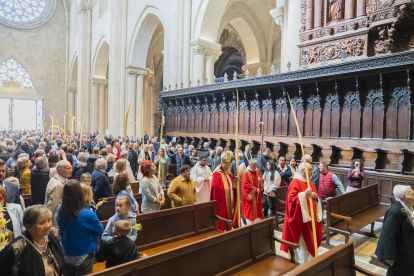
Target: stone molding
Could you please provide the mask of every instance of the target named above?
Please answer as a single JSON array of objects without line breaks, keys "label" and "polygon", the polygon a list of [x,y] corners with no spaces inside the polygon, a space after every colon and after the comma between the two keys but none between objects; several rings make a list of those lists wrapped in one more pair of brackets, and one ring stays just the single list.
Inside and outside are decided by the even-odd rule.
[{"label": "stone molding", "polygon": [[82,2],[77,6],[76,11],[78,13],[80,13],[85,12],[89,10],[93,10],[93,4],[89,3],[82,3]]},{"label": "stone molding", "polygon": [[280,7],[279,7],[270,11],[270,15],[274,18],[276,24],[281,26],[282,28],[284,24],[284,7],[282,6]]},{"label": "stone molding", "polygon": [[94,85],[106,85],[108,84],[108,80],[106,79],[91,77],[91,84]]},{"label": "stone molding", "polygon": [[210,56],[214,58],[218,58],[221,54],[221,45],[216,43],[211,42],[200,38],[196,39],[194,39],[190,41],[190,45],[192,46],[192,50],[194,55],[199,55]]},{"label": "stone molding", "polygon": [[144,76],[148,75],[151,71],[150,69],[136,66],[129,65],[125,67],[127,71],[127,74],[134,75],[140,75]]},{"label": "stone molding", "polygon": [[239,88],[256,87],[260,85],[282,85],[291,82],[308,82],[313,79],[320,78],[329,79],[333,79],[339,75],[348,77],[359,76],[362,70],[366,72],[377,72],[381,71],[383,73],[395,71],[396,66],[400,71],[406,68],[412,69],[412,65],[414,62],[414,51],[407,51],[402,53],[392,54],[387,54],[361,59],[340,62],[332,65],[323,65],[310,69],[306,69],[278,74],[225,82],[174,90],[165,91],[161,91],[160,95],[163,100],[173,97],[182,96],[196,96],[211,92],[218,92],[231,91]]}]

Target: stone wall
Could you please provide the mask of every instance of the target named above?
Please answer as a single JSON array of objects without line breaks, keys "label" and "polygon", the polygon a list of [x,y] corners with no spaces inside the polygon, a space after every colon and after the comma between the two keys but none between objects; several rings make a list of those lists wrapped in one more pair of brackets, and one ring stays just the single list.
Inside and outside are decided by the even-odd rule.
[{"label": "stone wall", "polygon": [[[65,86],[65,61],[66,41],[65,30],[66,22],[64,6],[61,0],[57,0],[55,12],[49,21],[39,27],[28,29],[20,29],[8,27],[0,24],[0,63],[10,58],[12,58],[19,62],[26,70],[32,78],[38,97],[44,99],[44,106],[43,113],[46,118],[47,127],[50,126],[50,118],[47,114],[52,114],[54,110],[60,125],[63,126],[63,115],[66,109]],[[24,96],[20,98],[24,99]]]}]

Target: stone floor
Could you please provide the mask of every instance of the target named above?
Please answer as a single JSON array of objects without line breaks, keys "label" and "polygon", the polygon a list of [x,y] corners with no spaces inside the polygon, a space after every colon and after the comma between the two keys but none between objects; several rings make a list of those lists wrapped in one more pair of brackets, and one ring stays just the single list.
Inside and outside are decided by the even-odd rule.
[{"label": "stone floor", "polygon": [[[380,275],[386,275],[386,269],[373,265],[369,263],[371,254],[375,253],[376,248],[377,244],[377,239],[357,234],[350,235],[350,242],[354,242],[356,265],[357,265],[365,269]],[[331,238],[331,245],[335,246],[344,243],[345,239],[343,235],[336,235]],[[376,221],[375,226],[375,234],[379,237],[382,227],[382,223]],[[280,244],[276,242],[276,248],[277,254],[287,257],[290,255],[280,250]],[[319,254],[323,254],[329,250],[321,246],[318,250]],[[360,230],[363,231],[370,232],[370,225]],[[283,232],[275,231],[275,235],[281,238]],[[364,275],[357,272],[356,275]]]}]

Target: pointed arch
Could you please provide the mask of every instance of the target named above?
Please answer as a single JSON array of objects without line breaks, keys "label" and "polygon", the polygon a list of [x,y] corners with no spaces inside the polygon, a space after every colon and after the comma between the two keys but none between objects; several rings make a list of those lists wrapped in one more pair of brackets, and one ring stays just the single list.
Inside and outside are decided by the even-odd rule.
[{"label": "pointed arch", "polygon": [[102,36],[96,48],[93,60],[93,71],[92,76],[98,78],[107,79],[108,66],[109,62],[109,45],[108,40],[106,36]]}]

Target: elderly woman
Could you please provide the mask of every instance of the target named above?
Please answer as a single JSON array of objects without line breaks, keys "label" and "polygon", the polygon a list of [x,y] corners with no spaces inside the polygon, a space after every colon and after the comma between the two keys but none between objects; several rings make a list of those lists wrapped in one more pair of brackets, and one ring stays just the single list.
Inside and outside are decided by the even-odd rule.
[{"label": "elderly woman", "polygon": [[59,233],[61,238],[64,255],[63,275],[85,275],[93,272],[94,257],[94,253],[97,249],[98,243],[98,237],[103,234],[103,227],[96,215],[93,211],[88,210],[80,183],[76,180],[71,180],[63,187],[62,203],[58,210],[57,222],[59,227]]},{"label": "elderly woman", "polygon": [[64,260],[63,253],[61,247],[57,230],[52,228],[52,212],[42,205],[34,205],[25,210],[23,218],[23,224],[26,229],[25,234],[18,237],[11,242],[4,250],[0,252],[0,272],[4,275],[39,276],[49,276],[62,275],[62,268]]},{"label": "elderly woman", "polygon": [[364,179],[365,173],[363,169],[363,165],[361,160],[359,159],[355,159],[351,161],[351,168],[348,172],[348,182],[349,180],[346,192],[350,192],[360,188]]},{"label": "elderly woman", "polygon": [[414,212],[413,208],[414,204],[414,192],[410,186],[400,185],[396,185],[393,190],[393,193],[396,201],[385,214],[382,231],[378,241],[377,248],[375,253],[378,257],[379,261],[388,267],[387,275],[413,275],[413,268],[412,261],[414,257]]},{"label": "elderly woman", "polygon": [[168,172],[168,161],[166,155],[165,157],[165,152],[163,148],[160,148],[159,153],[155,158],[154,163],[157,168],[157,178],[158,176],[158,171],[159,173],[160,178],[159,179],[159,183],[162,184],[166,178],[166,176]]},{"label": "elderly woman", "polygon": [[142,191],[142,200],[141,209],[142,213],[148,213],[152,212],[159,211],[165,203],[164,191],[163,191],[162,187],[158,181],[156,175],[157,169],[154,163],[146,160],[141,164],[141,171],[143,178],[140,184]]},{"label": "elderly woman", "polygon": [[139,154],[138,161],[138,162],[141,167],[141,165],[145,159],[146,160],[152,161],[151,154],[149,152],[149,145],[144,145],[143,148],[144,150]]},{"label": "elderly woman", "polygon": [[6,190],[4,188],[0,188],[0,202],[5,208],[3,214],[5,220],[9,222],[6,225],[6,229],[7,229],[13,232],[15,237],[17,237],[21,235],[25,230],[23,226],[23,212],[22,207],[18,204],[11,203],[7,203],[7,199],[8,199]]},{"label": "elderly woman", "polygon": [[91,174],[89,173],[84,173],[80,176],[80,180],[78,180],[82,183],[80,184],[84,184],[88,186],[91,186]]},{"label": "elderly woman", "polygon": [[22,189],[22,193],[25,194],[31,194],[31,173],[30,168],[32,163],[31,162],[28,157],[20,158],[17,162],[17,167],[21,173],[20,176],[20,182]]}]

